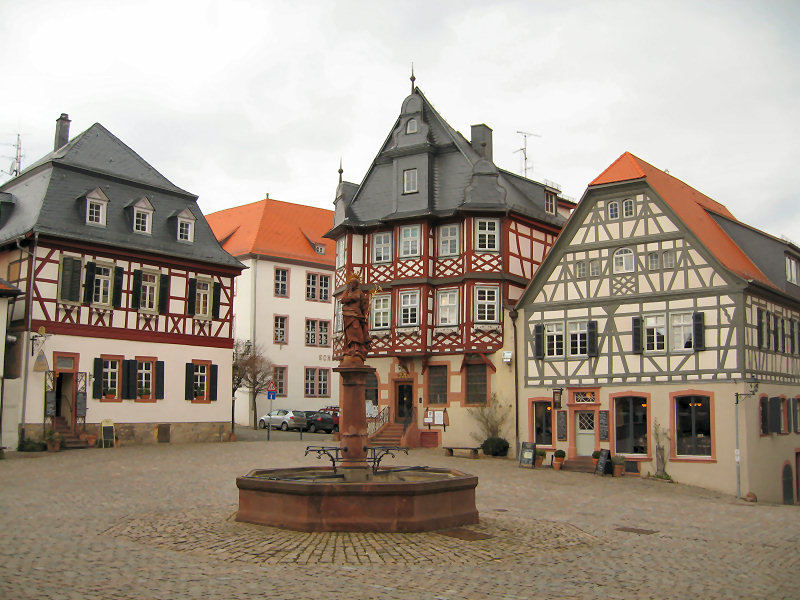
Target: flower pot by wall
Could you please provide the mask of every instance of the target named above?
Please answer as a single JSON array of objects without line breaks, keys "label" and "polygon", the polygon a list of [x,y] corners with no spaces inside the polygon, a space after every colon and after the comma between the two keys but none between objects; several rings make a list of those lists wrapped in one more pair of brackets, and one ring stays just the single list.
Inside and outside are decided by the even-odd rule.
[{"label": "flower pot by wall", "polygon": [[534,464],[536,468],[541,467],[543,463],[544,459],[544,456],[538,455],[535,458],[535,462]]},{"label": "flower pot by wall", "polygon": [[560,470],[563,464],[564,459],[557,457],[553,459],[553,468],[556,470]]},{"label": "flower pot by wall", "polygon": [[624,464],[614,464],[613,467],[613,476],[616,477],[620,477],[624,475],[624,471],[625,467]]}]

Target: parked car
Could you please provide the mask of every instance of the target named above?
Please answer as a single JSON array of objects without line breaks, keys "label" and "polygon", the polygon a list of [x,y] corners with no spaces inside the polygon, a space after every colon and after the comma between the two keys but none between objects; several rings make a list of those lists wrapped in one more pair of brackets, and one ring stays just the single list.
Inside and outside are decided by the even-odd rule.
[{"label": "parked car", "polygon": [[306,430],[312,433],[319,431],[323,431],[327,433],[332,433],[335,426],[333,417],[331,413],[319,411],[305,411],[307,422]]},{"label": "parked car", "polygon": [[323,412],[331,414],[333,416],[334,424],[334,431],[339,431],[339,406],[328,406],[328,407],[321,408],[319,412]]},{"label": "parked car", "polygon": [[303,430],[306,426],[306,416],[303,411],[295,410],[277,409],[260,417],[258,424],[259,428],[264,429],[268,427],[277,427],[284,431],[291,429]]}]

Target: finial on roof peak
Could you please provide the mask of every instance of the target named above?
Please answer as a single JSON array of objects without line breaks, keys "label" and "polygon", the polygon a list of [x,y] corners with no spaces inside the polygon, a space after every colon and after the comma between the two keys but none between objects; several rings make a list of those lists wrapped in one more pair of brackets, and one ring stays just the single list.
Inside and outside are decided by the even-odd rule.
[{"label": "finial on roof peak", "polygon": [[340,163],[338,171],[339,177],[339,183],[342,183],[343,168],[342,167],[342,159],[340,156]]},{"label": "finial on roof peak", "polygon": [[411,93],[413,94],[415,90],[415,81],[416,79],[414,73],[414,66],[412,61],[411,66],[411,75],[410,79],[411,83]]}]

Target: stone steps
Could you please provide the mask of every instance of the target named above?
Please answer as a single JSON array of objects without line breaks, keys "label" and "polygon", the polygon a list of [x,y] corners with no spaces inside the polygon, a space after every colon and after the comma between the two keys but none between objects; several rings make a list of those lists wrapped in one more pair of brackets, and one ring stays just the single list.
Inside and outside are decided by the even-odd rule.
[{"label": "stone steps", "polygon": [[562,466],[562,470],[569,471],[589,473],[594,473],[595,467],[592,457],[577,457],[575,458],[565,460]]}]

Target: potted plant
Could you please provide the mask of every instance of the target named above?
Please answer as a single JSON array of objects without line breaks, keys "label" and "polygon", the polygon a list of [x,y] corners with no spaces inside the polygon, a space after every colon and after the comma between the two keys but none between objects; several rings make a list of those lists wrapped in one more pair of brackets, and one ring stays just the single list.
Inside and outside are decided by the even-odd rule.
[{"label": "potted plant", "polygon": [[103,397],[106,399],[112,399],[116,397],[116,393],[114,389],[109,387],[105,387],[103,390]]},{"label": "potted plant", "polygon": [[600,452],[599,450],[595,450],[592,454],[592,458],[594,467],[596,467],[600,456]]},{"label": "potted plant", "polygon": [[194,388],[194,395],[195,399],[204,399],[204,393],[203,386],[199,385],[195,385]]},{"label": "potted plant", "polygon": [[138,389],[138,395],[139,399],[149,400],[151,392],[150,393],[150,388],[146,387],[141,387],[139,388]]},{"label": "potted plant", "polygon": [[563,464],[566,454],[564,450],[559,449],[554,452],[553,459],[553,468],[556,470],[560,470]]},{"label": "potted plant", "polygon": [[546,451],[542,449],[537,449],[535,453],[535,468],[541,467],[543,463],[546,456]]},{"label": "potted plant", "polygon": [[620,455],[614,455],[611,459],[613,467],[613,477],[619,477],[624,476],[625,460],[624,456]]},{"label": "potted plant", "polygon": [[51,429],[46,431],[44,438],[47,448],[48,452],[56,452],[60,451],[63,438],[61,434]]}]

